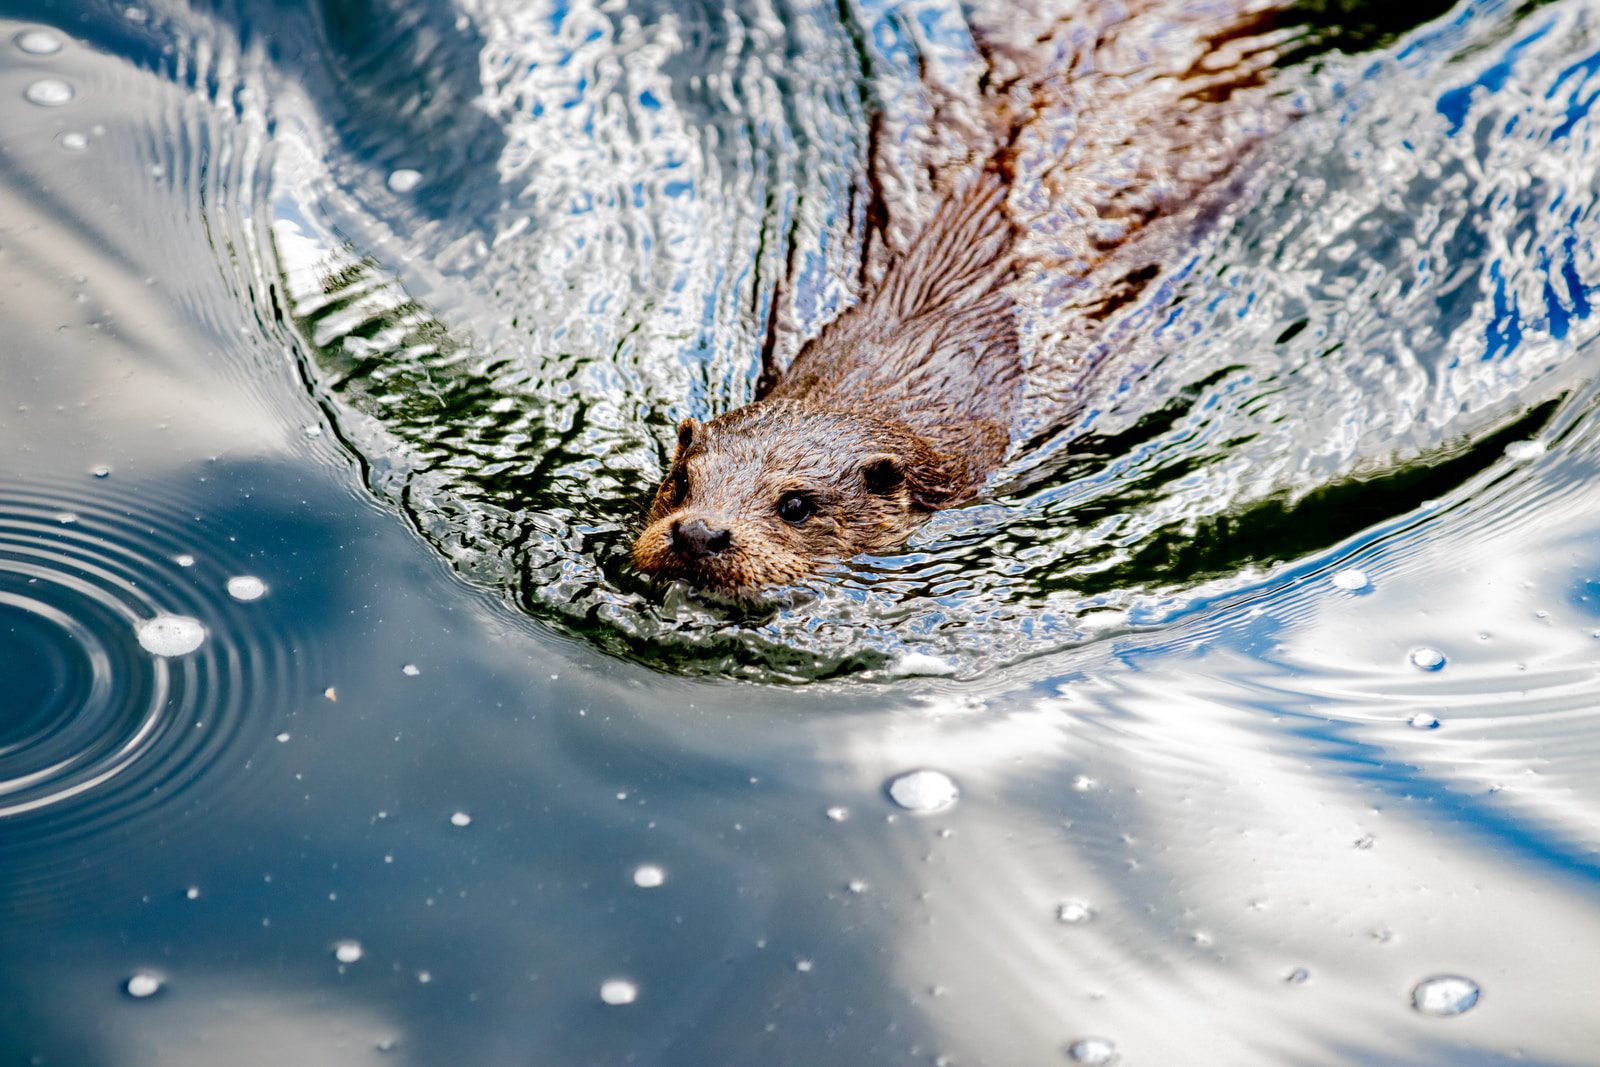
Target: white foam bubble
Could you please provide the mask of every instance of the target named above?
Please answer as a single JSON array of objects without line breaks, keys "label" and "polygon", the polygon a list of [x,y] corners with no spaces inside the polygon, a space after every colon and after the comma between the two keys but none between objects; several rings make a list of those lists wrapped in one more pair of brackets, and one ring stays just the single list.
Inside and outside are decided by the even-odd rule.
[{"label": "white foam bubble", "polygon": [[472,817],[467,812],[461,811],[457,811],[451,815],[450,820],[451,824],[456,827],[465,827],[470,825],[472,821]]},{"label": "white foam bubble", "polygon": [[62,40],[48,30],[34,29],[24,31],[16,35],[14,39],[15,46],[24,53],[38,56],[53,55],[62,49]]},{"label": "white foam bubble", "polygon": [[350,964],[361,960],[364,954],[364,949],[359,941],[352,939],[343,939],[334,943],[332,951],[336,960],[343,964]]},{"label": "white foam bubble", "polygon": [[1420,646],[1411,650],[1409,654],[1409,661],[1418,668],[1427,671],[1436,671],[1442,669],[1446,664],[1447,660],[1445,655],[1440,650],[1426,646]]},{"label": "white foam bubble", "polygon": [[1074,1041],[1068,1048],[1067,1053],[1073,1062],[1098,1067],[1115,1063],[1118,1057],[1118,1051],[1114,1043],[1108,1039],[1097,1037],[1090,1037]]},{"label": "white foam bubble", "polygon": [[638,989],[635,983],[626,979],[614,978],[603,982],[599,991],[601,1000],[606,1004],[616,1006],[631,1004],[637,999]]},{"label": "white foam bubble", "polygon": [[267,585],[258,577],[247,575],[230,577],[226,583],[227,591],[234,599],[247,602],[256,600],[264,596],[267,591]]},{"label": "white foam bubble", "polygon": [[956,668],[953,664],[942,658],[925,653],[912,651],[901,654],[894,662],[891,670],[892,674],[899,677],[922,676],[941,676],[953,674]]},{"label": "white foam bubble", "polygon": [[159,992],[163,984],[162,979],[156,973],[145,971],[139,971],[130,976],[124,983],[124,989],[128,996],[138,999],[148,998]]},{"label": "white foam bubble", "polygon": [[1534,459],[1546,453],[1548,447],[1544,442],[1534,439],[1510,442],[1504,449],[1505,456],[1514,461],[1524,461]]},{"label": "white foam bubble", "polygon": [[1330,580],[1335,587],[1347,591],[1357,591],[1367,588],[1370,583],[1369,578],[1365,571],[1353,567],[1339,570],[1332,575]]},{"label": "white foam bubble", "polygon": [[959,789],[949,776],[937,770],[923,769],[904,774],[893,779],[888,786],[889,795],[895,803],[906,810],[923,813],[932,813],[946,810],[954,805],[959,796]]},{"label": "white foam bubble", "polygon": [[1076,924],[1086,922],[1093,917],[1093,912],[1089,905],[1080,901],[1068,901],[1058,906],[1057,917],[1060,922],[1070,924]]},{"label": "white foam bubble", "polygon": [[414,169],[402,168],[389,173],[387,184],[392,193],[404,194],[412,191],[422,182],[422,174]]},{"label": "white foam bubble", "polygon": [[1462,1014],[1476,1005],[1481,995],[1480,987],[1470,979],[1455,975],[1441,975],[1427,978],[1415,987],[1412,999],[1413,1007],[1421,1013],[1441,1017],[1448,1017]]},{"label": "white foam bubble", "polygon": [[666,877],[664,869],[657,865],[651,864],[640,865],[635,869],[632,876],[634,884],[641,888],[656,888],[664,884]]},{"label": "white foam bubble", "polygon": [[57,78],[44,78],[31,83],[24,91],[24,98],[33,104],[44,107],[58,107],[66,104],[73,99],[74,89],[68,82]]},{"label": "white foam bubble", "polygon": [[202,645],[207,635],[204,626],[193,617],[174,615],[160,615],[137,624],[136,631],[138,642],[147,652],[164,657],[175,657],[192,653]]}]

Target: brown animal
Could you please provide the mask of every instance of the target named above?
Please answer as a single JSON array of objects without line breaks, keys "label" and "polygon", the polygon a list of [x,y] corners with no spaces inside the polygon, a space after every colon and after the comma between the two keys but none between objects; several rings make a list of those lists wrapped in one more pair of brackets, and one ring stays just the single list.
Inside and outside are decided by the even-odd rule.
[{"label": "brown animal", "polygon": [[[799,580],[827,562],[894,548],[931,512],[971,500],[1006,457],[1027,395],[1048,405],[1065,405],[1092,362],[1085,356],[1100,325],[1160,273],[1160,258],[1172,249],[1149,235],[1182,231],[1251,146],[1289,115],[1265,88],[1278,42],[1269,22],[1274,3],[1147,1],[1072,4],[1068,19],[1003,6],[1008,34],[977,34],[986,69],[964,114],[950,101],[936,107],[933,128],[957,141],[929,143],[925,165],[936,206],[912,241],[897,250],[885,224],[866,239],[861,300],[806,344],[781,375],[769,365],[756,401],[705,423],[688,418],[680,424],[676,451],[632,552],[638,570],[736,597]],[[1025,362],[1017,309],[1024,298],[1059,319]]]}]

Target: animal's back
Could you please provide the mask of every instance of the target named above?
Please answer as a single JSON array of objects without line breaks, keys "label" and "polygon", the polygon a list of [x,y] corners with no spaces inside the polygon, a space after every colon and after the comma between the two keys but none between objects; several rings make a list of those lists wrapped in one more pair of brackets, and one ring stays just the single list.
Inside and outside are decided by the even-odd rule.
[{"label": "animal's back", "polygon": [[[925,201],[933,205],[919,226],[885,218],[866,236],[860,301],[808,342],[764,395],[895,413],[940,449],[968,457],[978,483],[1000,464],[1026,407],[1063,419],[1096,360],[1095,340],[1102,325],[1153,281],[1215,197],[1216,188],[1265,135],[1285,125],[1291,112],[1268,85],[1272,61],[1285,36],[1272,27],[1281,2],[1090,1],[1059,15],[1049,5],[981,4],[971,15],[984,68],[967,101],[935,100],[933,140],[924,147]],[[893,182],[883,155],[871,160],[874,189]],[[1039,321],[1025,357],[1019,307]]]}]

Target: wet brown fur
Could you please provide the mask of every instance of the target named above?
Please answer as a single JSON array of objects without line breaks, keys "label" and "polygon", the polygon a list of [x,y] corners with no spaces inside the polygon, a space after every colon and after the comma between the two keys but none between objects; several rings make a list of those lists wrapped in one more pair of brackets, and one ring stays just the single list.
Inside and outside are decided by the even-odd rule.
[{"label": "wet brown fur", "polygon": [[[972,500],[1007,455],[1028,385],[1053,401],[1086,371],[1076,350],[1053,362],[1038,355],[1026,376],[1016,303],[1025,280],[1067,321],[1073,349],[1161,273],[1137,240],[1164,218],[1182,216],[1254,140],[1237,132],[1240,112],[1264,110],[1256,97],[1271,62],[1270,3],[1108,2],[1078,4],[1069,20],[1026,12],[1038,25],[1024,50],[979,40],[988,69],[980,81],[982,121],[958,127],[976,168],[952,152],[942,169],[929,162],[935,209],[904,248],[895,248],[881,211],[869,218],[862,298],[801,348],[785,372],[766,365],[757,401],[707,422],[683,421],[677,450],[632,553],[639,571],[736,596],[800,580],[825,562],[895,548],[930,512]],[[815,507],[800,523],[781,517],[783,501],[799,493]],[[689,546],[690,530],[717,533],[715,552]],[[1174,36],[1161,53],[1150,49],[1163,32]],[[1213,142],[1230,134],[1225,153]]]}]

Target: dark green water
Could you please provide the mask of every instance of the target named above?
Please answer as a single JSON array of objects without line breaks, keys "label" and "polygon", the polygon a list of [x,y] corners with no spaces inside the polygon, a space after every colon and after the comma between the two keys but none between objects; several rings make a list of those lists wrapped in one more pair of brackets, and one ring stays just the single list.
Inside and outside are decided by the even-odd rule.
[{"label": "dark green water", "polygon": [[[872,115],[915,129],[923,81],[960,86],[974,57],[954,5],[461,4],[0,4],[0,1063],[49,1064],[1036,1064],[1090,1062],[1100,1037],[1128,1064],[1592,1064],[1600,1060],[1600,428],[1594,410],[1600,13],[1580,2],[1415,9],[1303,4],[1306,28],[1284,52],[1307,114],[1269,149],[1247,200],[1122,327],[1119,358],[1070,426],[1041,425],[981,503],[938,516],[900,556],[859,561],[761,609],[737,615],[630,575],[625,552],[676,419],[722,411],[749,396],[772,303],[802,337],[851,296],[859,186]],[[949,776],[960,797],[936,813],[907,810],[888,784],[919,767]],[[1469,979],[1480,998],[1452,1018],[1413,1005],[1468,1002],[1439,975]]]}]

